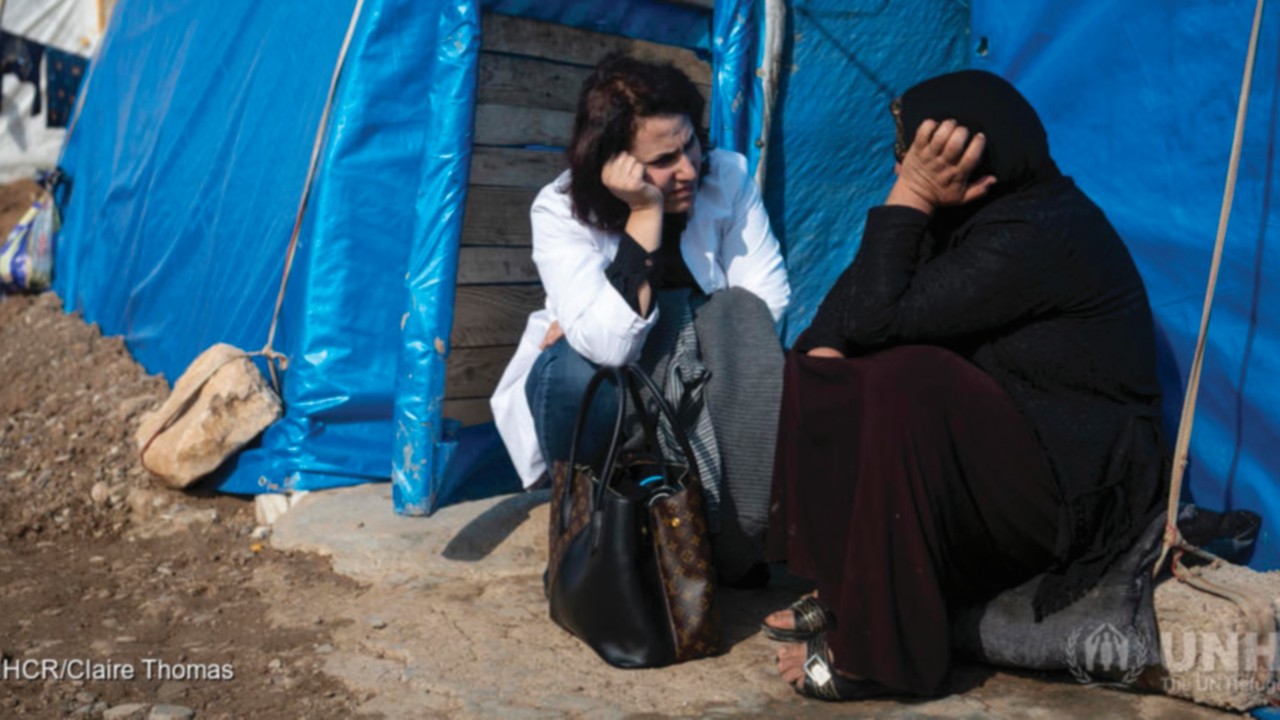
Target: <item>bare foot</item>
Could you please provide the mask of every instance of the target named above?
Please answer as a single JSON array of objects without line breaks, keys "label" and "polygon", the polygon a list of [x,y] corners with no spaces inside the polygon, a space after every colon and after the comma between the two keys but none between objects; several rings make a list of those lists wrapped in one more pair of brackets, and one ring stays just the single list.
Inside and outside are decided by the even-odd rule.
[{"label": "bare foot", "polygon": [[[793,612],[789,607],[770,614],[765,618],[764,623],[772,627],[784,630],[795,630],[795,616]],[[817,598],[818,594],[816,590],[805,596]]]},{"label": "bare foot", "polygon": [[807,647],[805,643],[782,644],[777,650],[776,659],[778,670],[784,681],[793,686],[798,686],[803,682],[805,675],[804,667],[807,656]]}]

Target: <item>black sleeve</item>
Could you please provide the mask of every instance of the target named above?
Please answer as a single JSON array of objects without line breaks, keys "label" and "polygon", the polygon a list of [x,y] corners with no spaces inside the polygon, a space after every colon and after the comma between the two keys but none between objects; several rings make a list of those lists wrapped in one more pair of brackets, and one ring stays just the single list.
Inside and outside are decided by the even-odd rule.
[{"label": "black sleeve", "polygon": [[[659,279],[661,275],[661,259],[658,253],[649,253],[633,238],[627,233],[622,233],[617,253],[605,272],[606,278],[635,312],[640,316],[639,291],[646,281],[650,284],[651,294],[656,295],[659,289]],[[656,302],[651,302],[648,311],[644,316],[648,317],[656,306]]]},{"label": "black sleeve", "polygon": [[959,245],[921,263],[921,256],[928,220],[924,214],[906,207],[884,206],[869,210],[862,244],[856,259],[824,301],[811,338],[805,338],[811,347],[828,343],[852,356],[907,343],[946,343],[991,332],[1051,308],[1068,280],[1058,247],[1030,223],[1007,221],[974,226]]},{"label": "black sleeve", "polygon": [[841,275],[825,297],[808,329],[801,334],[793,348],[803,353],[818,347],[832,347],[848,355],[856,354],[855,344],[851,342],[855,333],[855,306],[861,293],[856,289],[861,281],[858,276],[868,274],[861,266],[867,264],[864,258],[868,239],[872,234],[891,237],[885,244],[885,250],[894,254],[894,264],[910,268],[916,265],[929,218],[918,210],[897,206],[874,207],[869,213],[864,232],[863,245],[853,263]]},{"label": "black sleeve", "polygon": [[[901,208],[875,208],[868,214],[867,229],[854,271],[854,282],[859,290],[853,298],[849,342],[859,348],[874,349],[909,343],[944,343],[988,334],[1056,307],[1069,290],[1072,280],[1063,246],[1031,223],[1009,220],[975,225],[956,246],[923,263],[917,262],[926,221],[923,214]],[[916,224],[888,214],[889,210],[909,211],[920,217]]]}]

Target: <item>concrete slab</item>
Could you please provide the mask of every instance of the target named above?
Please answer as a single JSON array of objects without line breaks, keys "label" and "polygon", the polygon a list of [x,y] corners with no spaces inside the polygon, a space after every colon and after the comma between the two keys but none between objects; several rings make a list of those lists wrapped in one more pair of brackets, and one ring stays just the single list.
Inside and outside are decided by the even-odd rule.
[{"label": "concrete slab", "polygon": [[389,585],[434,583],[448,581],[483,581],[524,574],[546,562],[548,490],[465,503],[445,508],[428,518],[398,516],[392,509],[390,484],[371,484],[306,494],[273,527],[272,545],[278,549],[314,552],[333,557],[334,570],[359,581]]},{"label": "concrete slab", "polygon": [[779,679],[773,665],[774,646],[756,631],[761,616],[794,600],[795,588],[723,592],[720,600],[729,649],[723,655],[663,669],[625,671],[612,668],[549,620],[540,582],[546,556],[547,494],[539,493],[504,497],[446,508],[430,519],[394,516],[388,485],[370,485],[310,494],[277,522],[271,544],[279,549],[318,552],[332,557],[335,570],[364,584],[360,591],[309,599],[308,608],[319,607],[323,617],[299,617],[284,599],[273,619],[283,625],[325,621],[336,628],[333,647],[325,656],[325,671],[340,678],[366,699],[361,709],[391,718],[451,717],[556,718],[736,717],[859,718],[1219,718],[1224,714],[1171,698],[1078,685],[1066,674],[1017,674],[974,666],[959,666],[953,674],[950,697],[922,702],[880,701],[832,705],[799,698]]}]

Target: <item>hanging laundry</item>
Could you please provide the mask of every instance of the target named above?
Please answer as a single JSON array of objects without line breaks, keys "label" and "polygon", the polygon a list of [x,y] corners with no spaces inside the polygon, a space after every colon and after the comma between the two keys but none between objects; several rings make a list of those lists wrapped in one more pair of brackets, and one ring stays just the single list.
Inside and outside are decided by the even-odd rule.
[{"label": "hanging laundry", "polygon": [[7,74],[14,74],[20,82],[31,82],[35,88],[35,95],[31,115],[39,115],[42,109],[39,69],[42,57],[46,50],[44,45],[4,31],[0,29],[0,77]]},{"label": "hanging laundry", "polygon": [[46,73],[46,85],[48,109],[46,117],[46,126],[52,128],[67,126],[75,103],[78,90],[87,70],[88,59],[82,56],[66,52],[49,46],[45,51]]}]

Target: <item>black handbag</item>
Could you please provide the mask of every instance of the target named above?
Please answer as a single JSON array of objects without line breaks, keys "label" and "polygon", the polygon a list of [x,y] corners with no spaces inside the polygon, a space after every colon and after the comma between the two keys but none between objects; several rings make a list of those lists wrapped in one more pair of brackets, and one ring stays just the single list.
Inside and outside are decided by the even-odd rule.
[{"label": "black handbag", "polygon": [[[587,385],[580,407],[568,461],[554,463],[549,530],[549,558],[545,584],[552,620],[587,643],[603,659],[613,666],[628,668],[661,666],[714,654],[718,649],[718,618],[715,606],[715,578],[701,487],[694,454],[673,410],[648,376],[633,364],[621,369],[601,368]],[[591,400],[606,377],[615,380],[619,403],[611,443],[599,476],[592,468],[576,463],[578,446]],[[646,387],[667,419],[684,455],[683,463],[662,456],[654,417],[649,413],[639,388]],[[627,395],[631,396],[649,448],[633,453],[621,450]]]}]

